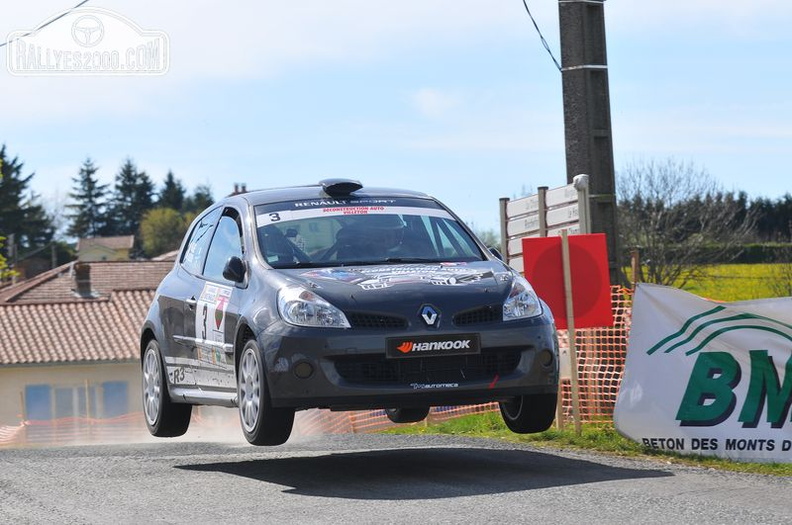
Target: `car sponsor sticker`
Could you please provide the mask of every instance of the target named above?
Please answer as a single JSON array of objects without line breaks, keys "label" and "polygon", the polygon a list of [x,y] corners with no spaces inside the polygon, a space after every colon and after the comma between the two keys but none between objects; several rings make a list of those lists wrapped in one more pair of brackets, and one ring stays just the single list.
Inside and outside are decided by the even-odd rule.
[{"label": "car sponsor sticker", "polygon": [[301,274],[305,277],[330,281],[340,281],[359,286],[362,290],[378,290],[401,285],[424,284],[435,286],[452,287],[480,284],[489,284],[487,280],[494,279],[494,273],[489,270],[483,270],[471,268],[461,265],[449,266],[441,264],[430,264],[424,265],[408,264],[406,265],[396,265],[363,267],[358,269],[340,268],[328,268],[309,271]]},{"label": "car sponsor sticker", "polygon": [[226,310],[232,294],[232,288],[225,286],[206,283],[198,300],[195,320],[196,342],[198,347],[201,351],[199,356],[201,361],[217,364],[218,356],[215,350],[222,348],[225,342],[225,330]]},{"label": "car sponsor sticker", "polygon": [[452,335],[439,335],[412,337],[388,338],[386,356],[389,358],[422,357],[444,355],[455,355],[476,354],[480,353],[480,339],[478,334],[454,334]]},{"label": "car sponsor sticker", "polygon": [[287,209],[257,213],[256,222],[259,227],[284,222],[300,220],[325,216],[386,215],[398,214],[436,217],[448,219],[452,219],[451,215],[444,209],[421,208],[410,206],[370,206],[351,205],[347,206],[335,206],[323,208],[314,208],[291,210]]}]

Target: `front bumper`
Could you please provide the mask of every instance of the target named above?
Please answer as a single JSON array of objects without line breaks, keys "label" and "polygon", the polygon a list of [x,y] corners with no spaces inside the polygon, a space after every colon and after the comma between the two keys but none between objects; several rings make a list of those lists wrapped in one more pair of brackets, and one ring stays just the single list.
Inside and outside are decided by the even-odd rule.
[{"label": "front bumper", "polygon": [[[553,325],[538,319],[495,324],[485,329],[471,330],[394,333],[376,330],[303,329],[279,323],[258,335],[267,371],[267,380],[273,407],[322,408],[345,410],[398,407],[472,404],[505,400],[520,395],[558,392],[558,354],[557,341]],[[480,336],[481,350],[479,354],[386,358],[386,339],[394,335],[409,337],[461,333],[476,333]]]}]

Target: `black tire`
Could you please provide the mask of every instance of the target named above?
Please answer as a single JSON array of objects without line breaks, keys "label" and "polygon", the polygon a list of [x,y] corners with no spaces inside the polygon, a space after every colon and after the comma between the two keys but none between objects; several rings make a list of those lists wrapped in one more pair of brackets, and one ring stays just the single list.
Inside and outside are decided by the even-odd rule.
[{"label": "black tire", "polygon": [[428,415],[430,408],[428,407],[421,407],[419,408],[391,408],[385,409],[386,415],[391,422],[395,423],[412,423],[424,420]]},{"label": "black tire", "polygon": [[248,340],[245,345],[239,360],[237,375],[237,388],[240,422],[245,438],[250,444],[258,446],[271,446],[283,444],[288,440],[292,430],[295,412],[293,408],[273,408],[270,401],[265,372],[261,352],[255,340]]},{"label": "black tire", "polygon": [[557,398],[557,394],[535,394],[515,397],[512,401],[499,403],[502,417],[507,427],[513,432],[522,434],[542,432],[551,427],[555,417]]},{"label": "black tire", "polygon": [[185,434],[190,423],[192,404],[175,403],[171,400],[168,389],[167,378],[162,360],[159,346],[156,340],[152,339],[147,344],[142,361],[142,388],[144,416],[149,432],[156,437],[176,437]]}]

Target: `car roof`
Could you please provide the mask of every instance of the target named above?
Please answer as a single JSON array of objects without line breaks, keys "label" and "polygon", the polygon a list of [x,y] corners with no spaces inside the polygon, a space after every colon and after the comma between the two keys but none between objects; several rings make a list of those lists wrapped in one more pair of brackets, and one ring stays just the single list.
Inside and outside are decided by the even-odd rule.
[{"label": "car roof", "polygon": [[436,200],[424,193],[411,190],[390,188],[370,187],[364,186],[360,189],[349,194],[328,194],[320,182],[312,185],[296,186],[257,190],[252,190],[223,199],[220,203],[242,200],[252,206],[281,202],[305,200],[345,200],[352,199],[393,197],[400,198],[416,198]]}]

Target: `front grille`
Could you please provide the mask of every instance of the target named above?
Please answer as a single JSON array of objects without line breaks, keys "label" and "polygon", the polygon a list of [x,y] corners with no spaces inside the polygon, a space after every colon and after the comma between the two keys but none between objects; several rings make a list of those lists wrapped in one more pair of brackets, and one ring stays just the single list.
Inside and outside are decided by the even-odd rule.
[{"label": "front grille", "polygon": [[399,385],[415,383],[455,383],[487,379],[491,379],[496,375],[508,375],[516,370],[521,357],[521,349],[510,348],[486,352],[478,355],[441,356],[414,358],[387,359],[383,356],[365,355],[340,358],[335,361],[336,372],[349,383],[364,385],[384,385],[388,384]]},{"label": "front grille", "polygon": [[475,309],[461,312],[456,314],[453,319],[454,324],[458,326],[464,326],[468,325],[492,323],[502,320],[502,307],[500,308],[493,306],[485,306]]},{"label": "front grille", "polygon": [[383,315],[366,313],[353,313],[345,314],[350,324],[353,328],[373,329],[403,329],[407,328],[408,324],[407,320],[400,317]]}]

